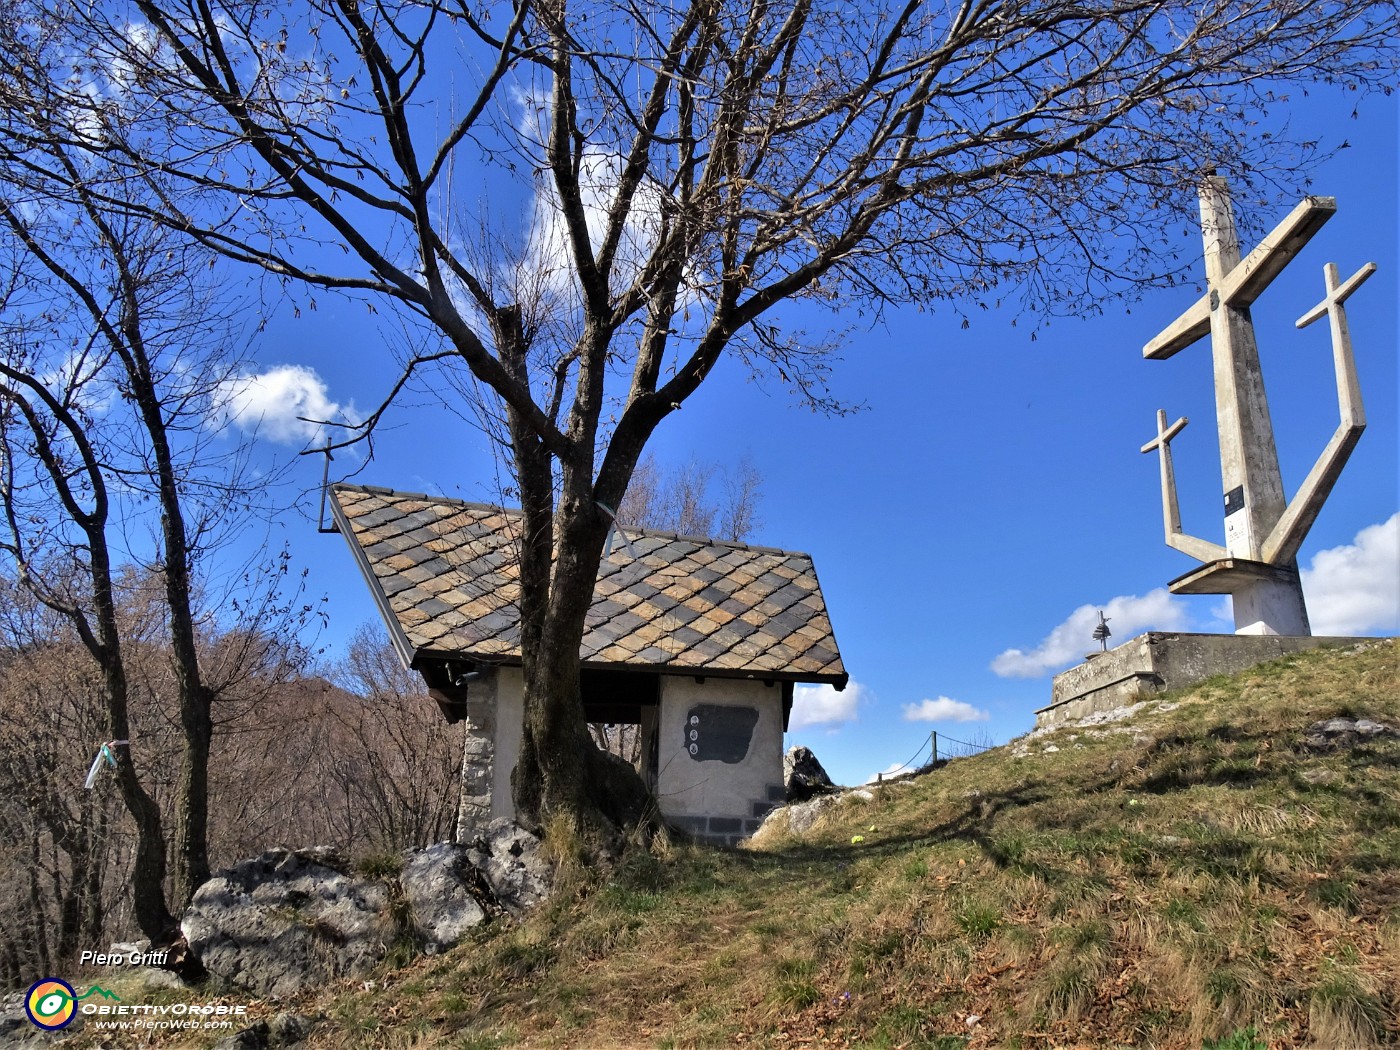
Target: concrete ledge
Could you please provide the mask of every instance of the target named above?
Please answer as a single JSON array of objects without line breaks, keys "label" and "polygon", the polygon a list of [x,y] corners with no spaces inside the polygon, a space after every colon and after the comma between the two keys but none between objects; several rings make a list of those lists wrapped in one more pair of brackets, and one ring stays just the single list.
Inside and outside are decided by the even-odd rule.
[{"label": "concrete ledge", "polygon": [[1328,646],[1342,646],[1371,640],[1366,638],[1154,633],[1143,634],[1105,653],[1090,654],[1085,663],[1054,676],[1051,705],[1036,711],[1036,728],[1045,728],[1135,703],[1148,695],[1189,686],[1219,674],[1235,673],[1293,652]]},{"label": "concrete ledge", "polygon": [[1170,581],[1168,588],[1172,594],[1231,594],[1253,583],[1268,581],[1297,585],[1299,578],[1297,570],[1244,559],[1227,558],[1208,563]]}]

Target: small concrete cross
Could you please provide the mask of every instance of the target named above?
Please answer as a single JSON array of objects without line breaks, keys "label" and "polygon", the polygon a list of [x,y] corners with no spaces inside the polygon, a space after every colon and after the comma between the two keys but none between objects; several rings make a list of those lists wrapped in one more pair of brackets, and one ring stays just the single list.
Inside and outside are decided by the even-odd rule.
[{"label": "small concrete cross", "polygon": [[1157,420],[1158,432],[1157,436],[1141,447],[1140,452],[1147,453],[1158,448],[1169,454],[1169,443],[1189,422],[1188,417],[1181,417],[1168,428],[1166,424],[1166,411],[1160,408],[1157,413]]},{"label": "small concrete cross", "polygon": [[1228,552],[1221,546],[1183,532],[1170,443],[1189,423],[1188,417],[1181,417],[1169,427],[1165,410],[1159,409],[1157,413],[1157,436],[1142,446],[1140,451],[1145,454],[1155,449],[1159,451],[1164,521],[1165,542],[1170,546],[1202,561],[1213,561],[1227,556]]},{"label": "small concrete cross", "polygon": [[1295,322],[1295,327],[1301,329],[1311,324],[1325,315],[1330,315],[1345,327],[1345,313],[1342,305],[1377,269],[1376,263],[1371,262],[1362,267],[1343,284],[1338,286],[1338,271],[1335,264],[1329,263],[1324,266],[1324,278],[1328,292],[1321,302]]},{"label": "small concrete cross", "polygon": [[1345,282],[1340,282],[1337,267],[1329,262],[1324,267],[1324,279],[1327,293],[1320,303],[1294,323],[1300,330],[1324,316],[1329,316],[1336,386],[1338,391],[1339,424],[1320,456],[1264,543],[1263,556],[1266,562],[1274,563],[1294,557],[1366,426],[1366,422],[1344,303],[1376,270],[1375,263],[1367,263]]}]

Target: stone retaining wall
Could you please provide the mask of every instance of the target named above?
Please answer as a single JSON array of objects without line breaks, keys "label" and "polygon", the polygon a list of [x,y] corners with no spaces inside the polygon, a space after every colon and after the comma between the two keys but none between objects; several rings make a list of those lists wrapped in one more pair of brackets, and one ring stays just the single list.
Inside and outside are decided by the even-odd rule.
[{"label": "stone retaining wall", "polygon": [[1051,705],[1037,711],[1037,728],[1045,728],[1137,702],[1144,696],[1189,686],[1216,675],[1235,673],[1287,654],[1324,646],[1339,646],[1368,641],[1360,638],[1166,633],[1153,632],[1139,636],[1107,652],[1087,655],[1085,663],[1059,674],[1053,679]]}]

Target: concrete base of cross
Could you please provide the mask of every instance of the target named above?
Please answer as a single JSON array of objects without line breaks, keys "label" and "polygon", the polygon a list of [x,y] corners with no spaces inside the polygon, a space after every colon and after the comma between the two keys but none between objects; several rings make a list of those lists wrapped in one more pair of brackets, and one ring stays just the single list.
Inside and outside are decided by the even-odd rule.
[{"label": "concrete base of cross", "polygon": [[1137,703],[1165,691],[1188,687],[1216,675],[1238,672],[1291,653],[1324,646],[1342,646],[1375,641],[1369,638],[1256,635],[1223,635],[1151,632],[1141,635],[1054,677],[1051,704],[1036,712],[1036,728],[1055,726]]},{"label": "concrete base of cross", "polygon": [[1237,635],[1308,636],[1311,631],[1296,564],[1278,566],[1240,558],[1226,558],[1210,562],[1170,582],[1169,589],[1174,594],[1231,594]]}]

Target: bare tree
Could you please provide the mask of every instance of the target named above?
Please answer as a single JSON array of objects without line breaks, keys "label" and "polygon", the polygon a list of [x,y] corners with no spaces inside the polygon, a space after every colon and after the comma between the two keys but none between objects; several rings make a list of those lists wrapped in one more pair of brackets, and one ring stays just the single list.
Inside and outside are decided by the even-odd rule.
[{"label": "bare tree", "polygon": [[622,525],[673,532],[680,535],[719,539],[730,542],[744,542],[759,525],[758,507],[761,497],[761,477],[749,459],[743,458],[731,469],[722,470],[693,458],[675,470],[666,472],[649,452],[637,464],[621,504],[617,509],[617,521]]},{"label": "bare tree", "polygon": [[104,719],[87,698],[102,686],[99,673],[63,619],[8,582],[0,580],[0,800],[0,961],[0,985],[13,988],[31,974],[60,972],[82,946],[98,944],[118,900],[112,889],[111,868],[120,866],[120,844],[110,832],[116,815],[111,794],[82,791],[87,762],[104,739]]},{"label": "bare tree", "polygon": [[[42,150],[0,160],[0,244],[7,262],[0,337],[0,504],[4,517],[4,549],[19,582],[48,607],[66,618],[102,674],[108,739],[133,742],[112,747],[120,795],[138,830],[132,886],[135,921],[148,937],[166,942],[178,935],[175,919],[208,875],[208,771],[217,691],[202,670],[197,565],[239,513],[266,492],[266,478],[254,486],[242,477],[239,449],[219,446],[207,422],[238,362],[216,340],[229,337],[207,282],[209,253],[144,218],[111,210],[86,190],[111,170],[83,146],[53,138]],[[178,786],[164,811],[139,768],[131,715],[135,699],[132,620],[120,614],[122,563],[139,562],[159,593],[146,624],[160,635],[180,723]],[[53,179],[42,208],[31,195],[43,188],[29,163],[41,152]],[[161,764],[164,752],[152,748],[143,761]]]},{"label": "bare tree", "polygon": [[[798,298],[836,309],[944,299],[969,310],[1018,291],[1032,307],[1094,309],[1101,295],[1172,276],[1178,263],[1163,258],[1162,219],[1184,214],[1197,173],[1212,166],[1260,188],[1307,157],[1253,131],[1277,84],[1323,78],[1360,88],[1388,84],[1396,68],[1393,0],[1106,0],[1102,3],[878,0],[852,10],[831,0],[634,2],[321,0],[302,4],[135,0],[139,21],[123,5],[17,2],[4,45],[4,153],[53,173],[30,153],[57,135],[95,145],[125,176],[86,191],[169,224],[209,247],[315,290],[339,289],[421,321],[426,349],[408,367],[445,357],[501,417],[523,523],[520,605],[525,686],[523,742],[513,782],[518,811],[534,824],[555,811],[603,832],[633,811],[642,790],[589,748],[579,691],[579,644],[609,521],[655,428],[695,392],[726,354],[775,374],[827,406],[821,346],[786,328],[777,307]],[[158,201],[130,189],[153,179],[172,186]]]},{"label": "bare tree", "polygon": [[336,697],[328,694],[322,717],[330,723],[336,741],[333,760],[348,806],[363,824],[360,847],[390,853],[451,839],[456,817],[464,730],[445,725],[420,676],[402,667],[381,627],[362,626],[355,632],[334,676],[342,691]]},{"label": "bare tree", "polygon": [[401,667],[381,629],[357,629],[347,650],[326,672],[330,678],[262,679],[273,684],[219,737],[211,772],[213,811],[220,817],[211,849],[228,862],[275,845],[326,844],[354,857],[399,852],[451,838],[456,814],[463,731],[445,726],[419,675]]},{"label": "bare tree", "polygon": [[[109,789],[115,773],[100,762],[93,789],[84,788],[90,761],[110,735],[103,668],[84,644],[71,618],[36,598],[33,589],[0,574],[0,888],[0,984],[11,987],[33,973],[60,972],[73,964],[78,951],[127,934],[136,903],[129,869],[147,837],[123,812],[122,797]],[[315,739],[315,705],[303,702],[315,682],[288,698],[287,675],[305,665],[301,651],[276,603],[268,603],[274,617],[251,610],[236,630],[224,630],[201,616],[200,655],[214,697],[215,745],[211,759],[209,854],[225,864],[265,848],[269,841],[331,841],[306,822],[307,802],[325,793],[320,785],[296,784],[311,767],[305,741]],[[164,580],[129,564],[114,575],[114,591],[126,678],[133,754],[178,755],[184,742],[180,697],[165,627]],[[142,786],[161,815],[178,811],[184,780],[177,764],[146,761],[138,766]],[[36,573],[52,586],[81,571],[65,560]],[[70,589],[79,594],[88,586],[78,578]]]}]

